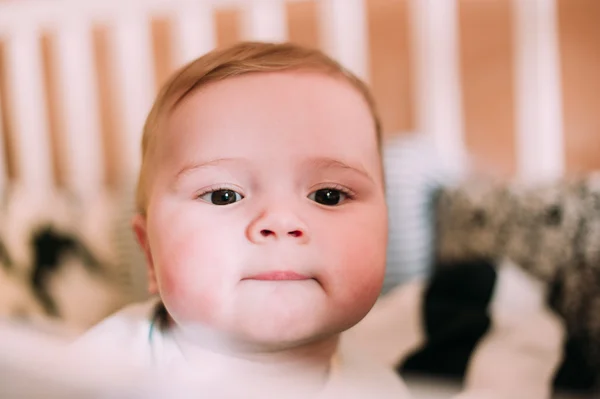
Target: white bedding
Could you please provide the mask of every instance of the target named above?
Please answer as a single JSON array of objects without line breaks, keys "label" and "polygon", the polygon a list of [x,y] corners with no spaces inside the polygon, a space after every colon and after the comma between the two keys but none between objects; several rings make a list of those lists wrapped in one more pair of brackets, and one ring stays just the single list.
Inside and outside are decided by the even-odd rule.
[{"label": "white bedding", "polygon": [[[497,399],[547,399],[551,397],[550,384],[562,358],[562,350],[565,333],[561,321],[544,303],[545,292],[543,286],[509,262],[504,262],[499,268],[498,277],[489,311],[492,319],[493,328],[481,340],[471,358],[465,378],[465,390],[456,384],[433,383],[428,380],[407,381],[414,391],[416,398],[428,399],[453,397],[460,392],[456,399]],[[370,314],[360,323],[344,335],[341,346],[345,350],[356,350],[369,357],[390,367],[400,364],[410,353],[418,349],[426,339],[421,325],[422,295],[425,285],[424,281],[416,280],[396,289],[379,300]]]},{"label": "white bedding", "polygon": [[[461,391],[461,384],[456,381],[451,381],[422,376],[405,377],[405,381],[415,399],[446,399],[456,397]],[[556,393],[552,395],[552,399],[598,399],[588,395],[580,395],[569,393]],[[464,396],[464,399],[470,398],[477,399],[496,399],[492,396],[475,395],[471,396]]]},{"label": "white bedding", "polygon": [[[52,361],[63,349],[64,337],[60,338],[56,334],[52,335],[32,330],[18,328],[14,326],[0,322],[0,375],[3,382],[0,386],[0,398],[13,397],[15,392],[23,393],[26,388],[31,394],[28,398],[45,398],[52,397],[50,390],[52,386],[58,392],[64,392],[65,388],[70,392],[76,391],[71,397],[79,397],[77,393],[82,388],[70,384],[64,379],[53,379],[52,376],[56,376],[57,369],[49,369],[43,365],[57,365]],[[461,391],[461,386],[459,382],[446,380],[430,377],[411,375],[404,378],[407,386],[415,399],[445,399],[456,398]],[[554,394],[551,399],[593,399],[589,396],[585,396],[569,394]],[[458,397],[462,399],[494,399],[498,397],[475,394],[471,396]],[[77,371],[63,365],[68,372],[67,376],[74,377]],[[113,374],[111,381],[114,380],[116,387],[124,381]],[[147,399],[151,396],[141,395],[136,397]],[[70,397],[62,394],[57,397],[63,398]],[[522,399],[532,399],[527,396]],[[36,365],[31,359],[35,359]],[[509,399],[521,399],[512,397]],[[118,371],[113,369],[113,373]],[[36,380],[36,384],[31,383]]]}]

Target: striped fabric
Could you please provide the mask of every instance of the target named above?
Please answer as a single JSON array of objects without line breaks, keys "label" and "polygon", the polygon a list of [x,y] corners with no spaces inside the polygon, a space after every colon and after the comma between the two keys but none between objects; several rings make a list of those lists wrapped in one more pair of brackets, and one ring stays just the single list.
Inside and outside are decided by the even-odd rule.
[{"label": "striped fabric", "polygon": [[149,295],[147,291],[147,272],[144,254],[138,244],[134,233],[131,224],[132,219],[136,212],[135,205],[135,184],[127,185],[125,189],[121,190],[117,196],[118,200],[117,211],[117,218],[113,234],[118,266],[122,270],[127,270],[130,275],[131,287],[130,285],[132,300],[137,301],[146,299]]},{"label": "striped fabric", "polygon": [[443,165],[437,153],[431,137],[421,134],[404,134],[390,138],[384,145],[384,165],[386,176],[386,186],[389,211],[389,232],[386,273],[382,294],[386,293],[396,286],[414,278],[427,275],[430,271],[434,252],[434,213],[433,208],[436,191],[443,186],[449,185],[458,180],[459,172]]}]

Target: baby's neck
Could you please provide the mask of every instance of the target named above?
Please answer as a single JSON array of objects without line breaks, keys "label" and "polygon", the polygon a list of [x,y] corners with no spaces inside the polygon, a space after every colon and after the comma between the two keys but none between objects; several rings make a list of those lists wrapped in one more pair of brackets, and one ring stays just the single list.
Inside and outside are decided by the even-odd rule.
[{"label": "baby's neck", "polygon": [[[222,342],[202,342],[196,339],[189,339],[184,332],[175,327],[171,330],[173,338],[185,358],[194,368],[202,371],[207,381],[249,381],[258,391],[262,385],[271,393],[276,392],[280,389],[285,393],[294,392],[299,397],[306,397],[323,389],[329,378],[332,362],[337,348],[339,336],[335,336],[309,343],[276,350],[260,348],[255,346],[229,344]],[[210,374],[204,374],[208,370]]]}]

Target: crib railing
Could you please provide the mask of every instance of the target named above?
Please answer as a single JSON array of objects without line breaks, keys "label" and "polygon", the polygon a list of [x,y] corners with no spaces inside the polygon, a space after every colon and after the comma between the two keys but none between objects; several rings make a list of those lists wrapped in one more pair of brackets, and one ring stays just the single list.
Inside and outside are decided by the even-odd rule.
[{"label": "crib railing", "polygon": [[[100,87],[93,55],[92,32],[94,24],[101,23],[108,27],[109,77],[115,92],[111,93],[111,100],[119,114],[114,159],[123,182],[132,182],[140,162],[139,143],[143,122],[156,91],[149,19],[158,16],[170,19],[173,30],[169,36],[175,65],[180,65],[216,47],[214,10],[225,7],[237,7],[241,13],[241,35],[244,40],[285,41],[288,35],[285,3],[293,0],[34,0],[0,2],[0,38],[4,76],[0,99],[5,102],[0,108],[0,145],[10,144],[8,148],[0,148],[0,184],[3,188],[11,179],[38,189],[49,188],[56,184],[54,169],[57,163],[64,176],[63,185],[81,196],[92,195],[104,186],[107,168],[98,102]],[[555,0],[513,0],[516,71],[518,171],[526,179],[558,177],[564,169],[556,24]],[[462,167],[465,163],[464,130],[458,55],[457,0],[407,0],[410,4],[410,18],[413,68],[416,73],[414,88],[418,130],[432,135],[448,167]],[[312,0],[318,3],[320,42],[323,49],[368,82],[370,73],[368,28],[364,0]],[[52,35],[51,79],[55,82],[57,97],[49,100],[44,78],[40,35]],[[58,112],[58,134],[50,135],[49,102]],[[14,171],[8,173],[8,158],[13,159]],[[389,46],[393,46],[397,38],[389,37]]]}]

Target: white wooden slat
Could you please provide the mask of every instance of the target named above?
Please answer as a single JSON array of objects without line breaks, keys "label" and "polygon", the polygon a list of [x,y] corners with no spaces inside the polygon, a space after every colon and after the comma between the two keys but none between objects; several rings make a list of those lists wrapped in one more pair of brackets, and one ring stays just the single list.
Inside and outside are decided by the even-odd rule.
[{"label": "white wooden slat", "polygon": [[256,0],[254,1],[246,2],[242,15],[241,27],[243,39],[248,40],[271,42],[283,42],[287,40],[288,34],[286,11],[284,2],[276,0]]},{"label": "white wooden slat", "polygon": [[565,168],[565,157],[562,112],[562,104],[556,0],[514,0],[513,4],[514,18],[514,35],[516,54],[515,59],[516,126],[517,158],[517,168],[519,177],[524,180],[552,180],[562,176]]},{"label": "white wooden slat", "polygon": [[11,111],[14,129],[11,141],[16,154],[19,179],[24,187],[29,187],[39,190],[50,189],[54,182],[51,161],[51,154],[48,117],[46,105],[46,95],[43,74],[43,68],[40,44],[40,37],[37,31],[24,27],[11,35],[6,42],[6,61],[8,104]]},{"label": "white wooden slat", "polygon": [[206,5],[206,3],[195,1],[191,1],[175,5],[173,20],[173,39],[174,59],[177,66],[185,64],[195,59],[214,48],[216,44],[216,33],[213,12],[212,8]]},{"label": "white wooden slat", "polygon": [[368,28],[366,8],[364,0],[319,0],[319,15],[322,49],[363,80],[369,81],[369,63]]},{"label": "white wooden slat", "polygon": [[459,50],[457,0],[410,0],[409,11],[413,42],[413,70],[415,74],[415,99],[418,131],[432,136],[443,163],[448,167],[460,173],[465,167],[466,157],[459,62]]},{"label": "white wooden slat", "polygon": [[84,21],[71,19],[65,22],[57,33],[56,40],[57,65],[55,78],[59,85],[59,93],[61,97],[61,114],[64,129],[61,133],[61,140],[63,169],[66,174],[67,187],[83,197],[95,194],[102,188],[104,173],[103,151],[99,115],[98,95],[90,24]]},{"label": "white wooden slat", "polygon": [[[37,26],[44,29],[55,29],[65,17],[72,18],[92,19],[98,22],[108,22],[125,11],[136,13],[151,13],[155,14],[169,12],[178,4],[196,2],[209,7],[236,7],[243,6],[252,0],[115,0],[93,1],[71,0],[29,0],[25,1],[0,1],[0,36],[8,33],[24,24]],[[303,2],[307,0],[270,0],[276,3]]]},{"label": "white wooden slat", "polygon": [[[34,25],[42,29],[57,29],[65,19],[76,19],[93,20],[97,22],[109,22],[124,12],[131,13],[158,13],[170,10],[173,4],[189,0],[110,0],[100,1],[62,0],[30,0],[26,1],[14,1],[0,2],[0,34],[11,31],[22,24]],[[220,1],[218,0],[207,0],[211,1]],[[199,0],[205,2],[206,0]]]},{"label": "white wooden slat", "polygon": [[154,63],[148,14],[139,13],[123,13],[110,29],[110,46],[112,54],[112,75],[115,80],[116,96],[113,100],[119,112],[120,130],[119,134],[120,162],[123,171],[122,176],[126,183],[136,178],[141,161],[140,144],[144,122],[152,104],[155,94]]},{"label": "white wooden slat", "polygon": [[2,99],[0,96],[0,196],[4,192],[7,185],[8,179],[8,174],[7,161],[5,155],[5,145],[4,147],[5,139],[5,135],[9,133],[4,130],[4,125],[2,109]]}]

